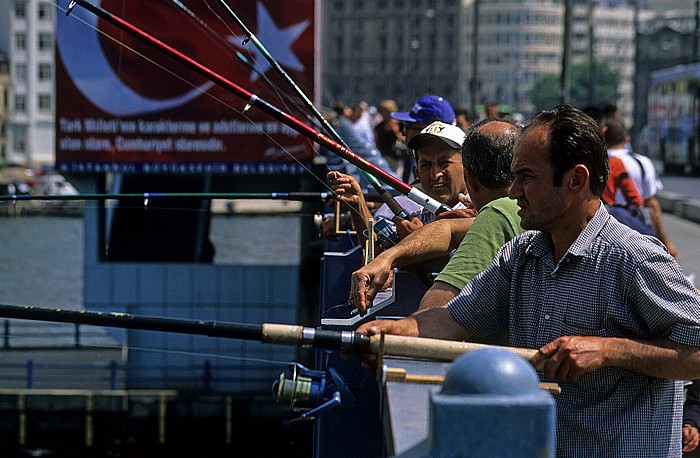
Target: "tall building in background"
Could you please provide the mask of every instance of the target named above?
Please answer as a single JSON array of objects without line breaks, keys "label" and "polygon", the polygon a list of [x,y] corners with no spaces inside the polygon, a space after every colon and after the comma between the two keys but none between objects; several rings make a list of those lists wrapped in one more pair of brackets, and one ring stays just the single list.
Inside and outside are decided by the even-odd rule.
[{"label": "tall building in background", "polygon": [[[324,103],[331,104],[338,100],[350,103],[360,100],[376,103],[383,98],[395,98],[404,109],[425,92],[431,92],[446,96],[455,106],[470,107],[489,102],[511,105],[515,111],[530,114],[534,108],[530,100],[530,91],[534,83],[545,74],[560,74],[562,66],[565,3],[560,0],[518,1],[436,0],[392,0],[362,1],[324,0],[323,58]],[[572,31],[571,64],[588,60],[592,55],[609,63],[620,75],[620,109],[625,118],[631,118],[633,110],[634,72],[634,7],[626,2],[598,2],[589,10],[586,2],[574,2]],[[478,18],[476,31],[474,18],[477,13]]]},{"label": "tall building in background", "polygon": [[5,160],[7,148],[7,123],[9,115],[9,99],[10,87],[9,64],[7,57],[3,52],[0,52],[0,165],[2,165],[6,162]]},{"label": "tall building in background", "polygon": [[54,38],[56,10],[53,2],[45,0],[5,0],[0,3],[0,52],[6,53],[9,63],[10,84],[5,162],[9,164],[19,164],[31,167],[54,163]]}]

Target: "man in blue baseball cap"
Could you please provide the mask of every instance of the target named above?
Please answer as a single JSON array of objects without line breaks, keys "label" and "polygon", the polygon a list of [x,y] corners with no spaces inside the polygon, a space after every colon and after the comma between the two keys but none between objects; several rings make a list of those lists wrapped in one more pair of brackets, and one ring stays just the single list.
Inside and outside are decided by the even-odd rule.
[{"label": "man in blue baseball cap", "polygon": [[[394,112],[390,113],[391,117],[399,121],[402,133],[405,137],[406,144],[424,128],[435,121],[439,121],[448,124],[455,124],[455,113],[453,108],[449,102],[443,97],[435,95],[429,95],[419,98],[409,112]],[[402,181],[409,182],[411,173],[414,167],[414,157],[411,155],[405,155],[405,160]]]},{"label": "man in blue baseball cap", "polygon": [[409,112],[392,112],[390,116],[402,123],[402,127],[405,129],[406,141],[407,143],[425,127],[435,121],[440,121],[447,124],[454,124],[455,118],[455,113],[453,108],[449,102],[442,97],[435,95],[430,95],[419,98]]}]

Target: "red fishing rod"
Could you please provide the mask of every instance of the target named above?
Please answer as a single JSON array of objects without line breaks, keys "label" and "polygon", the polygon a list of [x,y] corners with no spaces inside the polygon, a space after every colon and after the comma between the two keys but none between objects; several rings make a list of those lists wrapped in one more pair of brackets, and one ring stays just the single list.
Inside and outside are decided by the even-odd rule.
[{"label": "red fishing rod", "polygon": [[246,105],[241,113],[245,114],[252,106],[260,110],[318,144],[332,151],[339,156],[366,172],[374,176],[432,213],[438,214],[451,209],[418,189],[407,184],[361,157],[322,133],[315,130],[266,101],[172,47],[121,18],[107,11],[84,0],[72,0],[66,12],[66,16],[70,14],[75,5],[79,5],[99,17],[143,42],[157,49],[183,65],[245,101]]}]

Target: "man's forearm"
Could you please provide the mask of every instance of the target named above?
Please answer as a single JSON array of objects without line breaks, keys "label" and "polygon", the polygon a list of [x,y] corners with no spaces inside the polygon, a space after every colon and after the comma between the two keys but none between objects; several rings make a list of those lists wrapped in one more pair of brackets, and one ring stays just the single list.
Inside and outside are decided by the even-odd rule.
[{"label": "man's forearm", "polygon": [[662,221],[662,213],[660,204],[655,196],[653,196],[645,200],[645,207],[648,209],[652,225],[657,238],[667,246],[669,241],[668,235]]},{"label": "man's forearm", "polygon": [[392,267],[402,267],[413,264],[444,256],[460,243],[474,218],[457,218],[435,221],[421,227],[403,239],[395,246],[383,252],[378,256],[387,256],[391,261]]},{"label": "man's forearm", "polygon": [[618,338],[611,338],[608,354],[608,365],[615,366],[657,378],[685,380],[692,380],[700,378],[700,347],[679,344],[665,338],[647,341]]}]

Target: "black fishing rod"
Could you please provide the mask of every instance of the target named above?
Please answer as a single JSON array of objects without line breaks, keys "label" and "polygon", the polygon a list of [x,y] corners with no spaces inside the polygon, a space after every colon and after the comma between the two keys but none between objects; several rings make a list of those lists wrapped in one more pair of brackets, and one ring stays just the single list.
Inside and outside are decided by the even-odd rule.
[{"label": "black fishing rod", "polygon": [[77,4],[143,42],[149,44],[188,68],[204,77],[247,102],[242,112],[244,115],[252,106],[262,111],[318,144],[327,148],[365,172],[374,174],[397,191],[403,194],[432,213],[437,214],[450,210],[448,206],[434,199],[420,190],[407,184],[361,157],[327,136],[311,128],[297,119],[226,78],[121,18],[84,0],[72,0],[66,12],[67,16]]},{"label": "black fishing rod", "polygon": [[[8,318],[90,325],[118,328],[168,332],[224,338],[260,341],[264,343],[343,351],[348,353],[398,356],[441,361],[449,361],[466,352],[493,346],[484,344],[382,334],[371,336],[352,331],[331,330],[293,325],[264,323],[260,324],[245,324],[229,322],[196,320],[127,314],[126,313],[55,309],[20,305],[0,305],[0,317]],[[512,347],[505,347],[497,346],[529,359],[536,354],[538,350]]]},{"label": "black fishing rod", "polygon": [[[244,45],[250,40],[270,64],[282,77],[295,92],[330,136],[338,143],[348,149],[348,146],[302,90],[282,67],[274,58],[256,36],[235,13],[224,0],[220,0],[221,4],[246,35],[242,43]],[[404,219],[409,219],[408,215],[390,192],[383,188],[381,184],[373,175],[361,170],[364,176],[374,188],[394,214]]]}]

